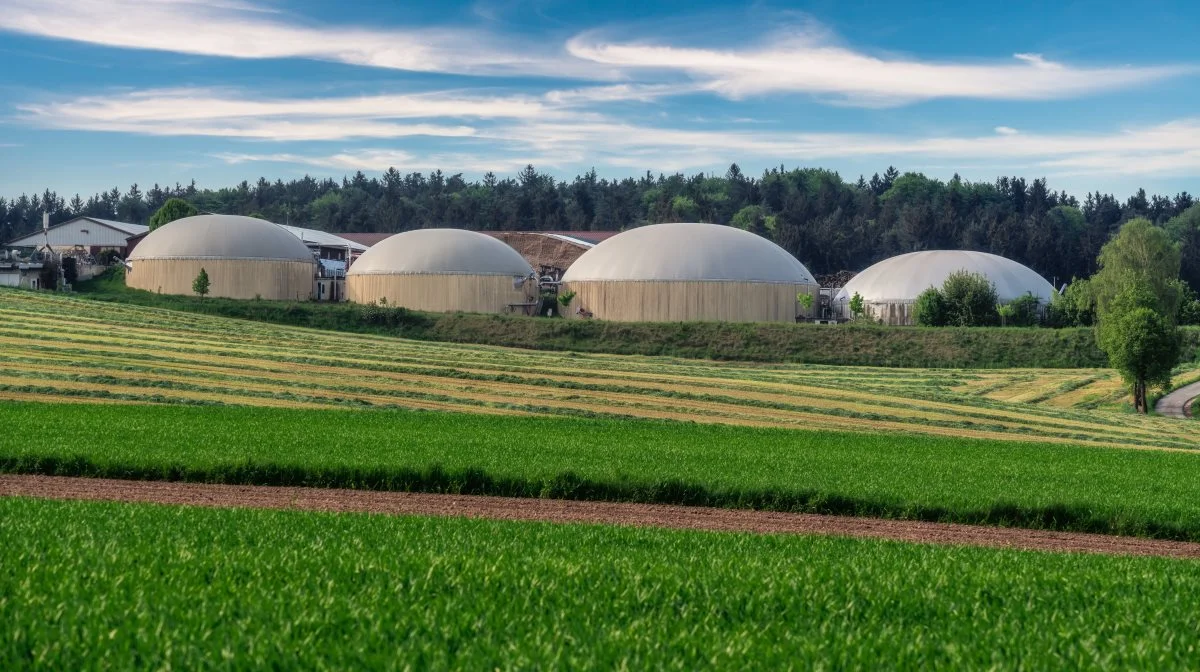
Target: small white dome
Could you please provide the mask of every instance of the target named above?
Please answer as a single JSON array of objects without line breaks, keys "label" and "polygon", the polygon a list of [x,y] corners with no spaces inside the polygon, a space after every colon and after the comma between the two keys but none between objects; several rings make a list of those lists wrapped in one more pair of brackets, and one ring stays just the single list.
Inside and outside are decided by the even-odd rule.
[{"label": "small white dome", "polygon": [[281,227],[268,221],[251,217],[228,215],[198,215],[173,221],[151,232],[138,243],[130,257],[130,261],[156,259],[211,259],[300,261],[314,263],[313,254],[298,238]]},{"label": "small white dome", "polygon": [[854,277],[837,295],[836,301],[847,301],[857,292],[867,303],[896,303],[913,301],[924,291],[932,287],[940,288],[950,274],[962,270],[983,275],[995,285],[998,297],[1002,301],[1010,301],[1029,294],[1048,302],[1054,293],[1053,286],[1033,270],[1015,261],[993,254],[970,251],[921,251],[896,256],[877,263]]},{"label": "small white dome", "polygon": [[528,276],[534,272],[529,263],[510,246],[488,235],[461,229],[420,229],[394,235],[378,243],[365,252],[351,265],[348,275],[386,274],[452,274]]},{"label": "small white dome", "polygon": [[563,275],[563,282],[594,281],[724,281],[803,284],[817,284],[803,264],[782,248],[767,239],[734,227],[700,223],[665,223],[636,228],[621,233],[600,243],[579,257]]}]

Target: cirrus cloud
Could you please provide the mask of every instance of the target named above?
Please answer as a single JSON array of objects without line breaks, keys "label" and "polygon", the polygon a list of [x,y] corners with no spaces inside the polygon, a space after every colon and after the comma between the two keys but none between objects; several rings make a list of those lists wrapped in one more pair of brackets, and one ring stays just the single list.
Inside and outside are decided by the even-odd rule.
[{"label": "cirrus cloud", "polygon": [[611,68],[564,57],[559,48],[544,49],[468,27],[410,26],[391,28],[319,25],[252,2],[208,2],[204,0],[5,0],[0,3],[0,30],[112,47],[242,59],[301,58],[407,71],[489,75],[532,75],[562,77],[607,78],[614,76]]},{"label": "cirrus cloud", "polygon": [[1115,66],[1075,66],[1049,61],[1038,54],[1017,53],[1013,62],[965,63],[924,61],[916,58],[876,57],[832,42],[823,32],[806,28],[776,37],[764,46],[751,49],[723,49],[684,47],[652,42],[608,42],[595,33],[585,33],[568,40],[567,51],[576,58],[616,68],[685,74],[709,90],[734,99],[755,95],[795,92],[831,96],[840,102],[870,106],[884,106],[941,98],[969,98],[991,100],[1041,100],[1073,98],[1099,92],[1125,89],[1198,72],[1195,65]]}]

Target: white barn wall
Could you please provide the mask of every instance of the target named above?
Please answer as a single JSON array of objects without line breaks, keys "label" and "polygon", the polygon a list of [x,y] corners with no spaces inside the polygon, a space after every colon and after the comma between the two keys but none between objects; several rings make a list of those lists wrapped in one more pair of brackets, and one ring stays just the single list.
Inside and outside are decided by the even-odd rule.
[{"label": "white barn wall", "polygon": [[123,248],[127,246],[127,240],[132,234],[90,220],[78,219],[51,228],[48,232],[44,233],[41,230],[10,242],[9,247],[40,247],[48,243],[52,248],[72,248],[78,245],[89,247]]}]

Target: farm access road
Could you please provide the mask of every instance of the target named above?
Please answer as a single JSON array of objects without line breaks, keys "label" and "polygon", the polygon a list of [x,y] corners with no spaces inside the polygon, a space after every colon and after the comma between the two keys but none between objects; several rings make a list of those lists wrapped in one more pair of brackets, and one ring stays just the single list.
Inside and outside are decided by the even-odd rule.
[{"label": "farm access road", "polygon": [[775,534],[819,534],[924,543],[993,547],[1041,551],[1200,558],[1200,543],[1092,534],[926,522],[680,506],[562,500],[265,486],[246,486],[23,475],[0,475],[0,496],[19,496],[66,500],[94,500],[195,506],[464,517],[502,520],[621,525],[678,529]]},{"label": "farm access road", "polygon": [[1159,399],[1155,409],[1159,414],[1169,417],[1184,419],[1190,417],[1189,407],[1192,400],[1200,396],[1200,381],[1177,389]]}]

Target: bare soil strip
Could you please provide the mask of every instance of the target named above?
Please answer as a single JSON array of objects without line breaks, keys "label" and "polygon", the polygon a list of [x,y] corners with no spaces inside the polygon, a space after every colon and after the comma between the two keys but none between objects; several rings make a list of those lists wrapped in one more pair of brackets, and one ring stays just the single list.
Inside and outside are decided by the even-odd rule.
[{"label": "bare soil strip", "polygon": [[245,486],[18,475],[0,475],[0,496],[19,496],[66,500],[93,500],[215,507],[232,507],[405,515],[449,516],[508,520],[621,525],[681,529],[772,534],[820,534],[924,543],[994,547],[1043,551],[1200,558],[1200,543],[1195,543],[1116,536],[924,522],[678,506],[579,501],[262,486]]}]

